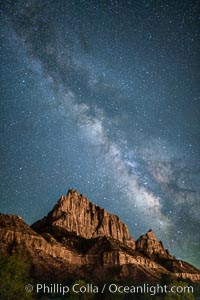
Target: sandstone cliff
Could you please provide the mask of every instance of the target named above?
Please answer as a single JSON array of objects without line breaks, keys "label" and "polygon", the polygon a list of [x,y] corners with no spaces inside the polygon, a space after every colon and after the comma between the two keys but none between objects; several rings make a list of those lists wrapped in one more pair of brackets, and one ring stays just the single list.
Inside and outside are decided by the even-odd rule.
[{"label": "sandstone cliff", "polygon": [[[19,216],[7,215],[0,215],[0,249],[3,254],[10,255],[14,253],[18,253],[27,257],[31,265],[31,276],[37,280],[51,282],[56,279],[57,281],[69,278],[73,278],[78,279],[83,278],[92,281],[97,281],[108,280],[111,278],[116,280],[130,278],[137,280],[159,280],[159,272],[167,273],[164,268],[144,257],[129,248],[128,249],[120,242],[111,238],[103,237],[99,237],[90,239],[80,238],[77,243],[76,236],[72,235],[69,243],[62,244],[49,233],[38,234],[27,225]],[[75,247],[72,246],[75,238]]]},{"label": "sandstone cliff", "polygon": [[62,229],[62,232],[68,232],[76,234],[78,236],[88,239],[94,238],[102,236],[110,237],[117,240],[121,242],[127,246],[135,250],[135,243],[133,239],[130,235],[127,226],[116,216],[108,213],[106,210],[99,207],[90,202],[84,195],[78,193],[76,190],[72,189],[73,190],[69,190],[66,196],[62,196],[48,216],[32,225],[33,229],[39,232],[46,232],[50,229],[52,234],[52,228]]},{"label": "sandstone cliff", "polygon": [[122,280],[126,279],[134,281],[158,282],[164,273],[174,278],[190,279],[195,282],[200,282],[200,271],[185,262],[177,260],[169,254],[160,241],[157,240],[155,235],[151,229],[147,234],[143,235],[135,242],[129,233],[127,226],[116,216],[110,214],[105,210],[93,204],[84,196],[79,194],[74,190],[70,190],[66,196],[62,196],[49,214],[41,220],[35,223],[30,227],[18,216],[0,214],[0,250],[3,254],[8,255],[17,252],[28,257],[31,267],[31,275],[37,280],[48,281],[65,279],[69,277],[76,279],[82,278],[94,282],[113,279],[114,280]]},{"label": "sandstone cliff", "polygon": [[167,257],[169,258],[172,257],[167,249],[164,248],[162,241],[158,241],[153,231],[150,229],[147,233],[141,236],[136,242],[136,249],[150,256],[154,256],[157,255]]}]

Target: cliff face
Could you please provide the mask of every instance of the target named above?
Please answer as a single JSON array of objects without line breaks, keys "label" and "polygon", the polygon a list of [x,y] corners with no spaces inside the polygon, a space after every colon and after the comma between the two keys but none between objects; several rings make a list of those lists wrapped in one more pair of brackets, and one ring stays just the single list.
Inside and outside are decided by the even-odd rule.
[{"label": "cliff face", "polygon": [[153,231],[150,229],[147,233],[141,236],[136,242],[136,248],[137,250],[142,252],[147,255],[151,256],[160,255],[158,256],[168,257],[168,258],[172,257],[167,249],[165,249],[162,242],[157,240],[157,239]]},{"label": "cliff face", "polygon": [[[10,255],[16,252],[27,257],[31,265],[31,274],[34,279],[50,282],[56,278],[57,281],[69,278],[73,278],[78,279],[83,278],[92,281],[96,281],[107,280],[111,278],[116,280],[130,278],[137,280],[143,279],[148,281],[159,280],[159,273],[156,269],[161,269],[165,272],[167,271],[155,263],[138,255],[135,251],[129,248],[129,252],[121,242],[103,236],[91,239],[79,238],[78,243],[74,234],[64,242],[66,243],[61,243],[48,233],[38,234],[27,225],[19,216],[7,215],[0,215],[0,248],[2,253],[6,255]],[[145,266],[146,270],[141,269],[141,266]],[[131,264],[131,268],[127,267]]]},{"label": "cliff face", "polygon": [[130,235],[127,226],[122,222],[121,222],[117,216],[110,214],[105,210],[99,207],[88,201],[88,200],[84,195],[80,195],[76,190],[70,190],[66,196],[62,196],[51,212],[48,215],[48,216],[32,225],[32,228],[39,232],[44,231],[48,231],[48,228],[52,230],[52,228],[62,229],[63,231],[72,233],[83,238],[89,239],[103,236],[110,237],[119,241],[123,243],[127,246],[135,250],[135,243],[133,239]]},{"label": "cliff face", "polygon": [[66,196],[62,196],[49,214],[41,220],[35,223],[30,228],[19,216],[5,215],[0,215],[0,250],[3,254],[8,255],[18,252],[28,257],[31,264],[31,275],[38,280],[40,280],[52,282],[56,277],[58,281],[68,277],[80,279],[81,278],[96,282],[111,279],[115,280],[128,279],[136,282],[139,281],[156,282],[160,280],[162,274],[167,274],[171,277],[189,279],[195,282],[200,282],[200,271],[185,262],[179,261],[172,257],[167,250],[163,247],[162,242],[158,241],[152,230],[142,236],[135,242],[129,233],[127,226],[116,216],[109,214],[108,212],[93,204],[84,196],[79,194],[74,190],[70,190]]}]

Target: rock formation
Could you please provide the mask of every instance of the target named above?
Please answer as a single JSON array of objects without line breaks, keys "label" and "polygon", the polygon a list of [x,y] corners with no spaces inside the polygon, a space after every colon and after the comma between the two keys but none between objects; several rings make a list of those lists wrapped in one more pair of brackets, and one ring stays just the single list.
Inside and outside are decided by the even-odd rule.
[{"label": "rock formation", "polygon": [[200,282],[200,271],[185,262],[176,260],[169,253],[157,239],[152,230],[142,236],[135,242],[130,235],[127,227],[118,217],[108,213],[107,211],[91,203],[84,195],[80,195],[76,190],[70,190],[66,196],[62,196],[49,214],[41,220],[36,222],[30,228],[19,216],[7,215],[0,215],[0,250],[3,254],[8,255],[17,252],[28,257],[31,265],[31,274],[35,279],[50,282],[56,278],[59,281],[67,278],[84,279],[94,282],[109,280],[123,280],[127,279],[136,282],[146,281],[147,282],[158,282],[164,273],[174,278],[180,278],[189,279],[195,282]]},{"label": "rock formation", "polygon": [[82,238],[89,239],[103,236],[112,238],[117,240],[121,242],[125,245],[135,250],[135,243],[133,239],[130,235],[127,227],[124,223],[120,221],[118,217],[114,215],[108,213],[106,210],[99,207],[90,202],[84,195],[78,193],[76,190],[72,189],[73,190],[69,190],[66,196],[62,196],[48,216],[32,225],[33,229],[39,232],[46,232],[50,230],[52,231],[52,228],[61,230],[66,233],[72,233]]},{"label": "rock formation", "polygon": [[162,241],[158,241],[152,229],[150,229],[147,233],[141,236],[136,242],[136,249],[149,256],[153,256],[157,255],[170,258],[171,256],[168,250],[164,248]]}]

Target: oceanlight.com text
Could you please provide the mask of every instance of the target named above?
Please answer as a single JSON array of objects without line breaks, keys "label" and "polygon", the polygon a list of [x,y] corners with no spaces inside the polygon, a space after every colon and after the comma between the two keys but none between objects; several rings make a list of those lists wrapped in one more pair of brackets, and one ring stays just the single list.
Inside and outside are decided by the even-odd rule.
[{"label": "oceanlight.com text", "polygon": [[60,283],[44,284],[46,283],[38,283],[35,287],[30,284],[25,285],[25,289],[28,293],[33,291],[38,294],[50,294],[65,295],[70,293],[77,294],[83,294],[87,293],[94,294],[101,294],[105,293],[116,294],[148,294],[152,296],[159,294],[165,294],[169,293],[174,294],[185,294],[194,293],[194,289],[193,286],[179,285],[174,285],[170,286],[157,284],[153,285],[146,283],[139,285],[121,285],[114,283],[105,284],[101,286],[96,285],[92,284],[84,284],[84,285],[77,283],[73,284],[72,286],[64,285]]}]

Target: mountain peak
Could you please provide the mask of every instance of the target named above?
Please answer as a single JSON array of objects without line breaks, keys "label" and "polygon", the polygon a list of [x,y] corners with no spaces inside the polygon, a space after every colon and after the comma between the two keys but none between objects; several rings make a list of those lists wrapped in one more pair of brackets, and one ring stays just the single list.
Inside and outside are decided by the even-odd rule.
[{"label": "mountain peak", "polygon": [[74,189],[70,189],[66,196],[62,196],[58,201],[48,216],[37,222],[32,225],[32,228],[37,231],[47,231],[52,232],[52,229],[58,229],[66,232],[66,234],[71,234],[88,239],[95,238],[103,236],[110,238],[112,238],[124,243],[127,246],[135,250],[135,243],[133,239],[130,235],[128,228],[116,215],[109,214],[106,210],[97,206],[88,200],[84,195],[80,194]]},{"label": "mountain peak", "polygon": [[32,225],[31,228],[18,216],[6,215],[0,215],[0,252],[6,255],[10,255],[17,252],[27,256],[30,261],[32,276],[38,280],[45,280],[51,283],[56,277],[59,281],[68,278],[83,278],[92,281],[99,281],[111,279],[116,280],[127,279],[136,281],[159,282],[163,274],[167,274],[174,278],[190,279],[191,281],[200,282],[200,271],[185,262],[179,261],[172,257],[164,247],[161,241],[158,241],[152,229],[138,239],[136,243],[130,235],[127,227],[117,216],[110,214],[104,209],[97,206],[88,200],[84,195],[80,194],[74,189],[70,189],[66,196],[62,196],[47,216]]},{"label": "mountain peak", "polygon": [[148,229],[150,230],[146,233],[147,238],[154,240],[157,239],[155,234],[153,230],[152,229]]},{"label": "mountain peak", "polygon": [[151,228],[147,233],[141,236],[140,237],[136,242],[136,249],[150,256],[158,255],[161,256],[167,257],[171,257],[167,249],[164,248],[162,241],[158,241],[158,240],[155,234]]}]

